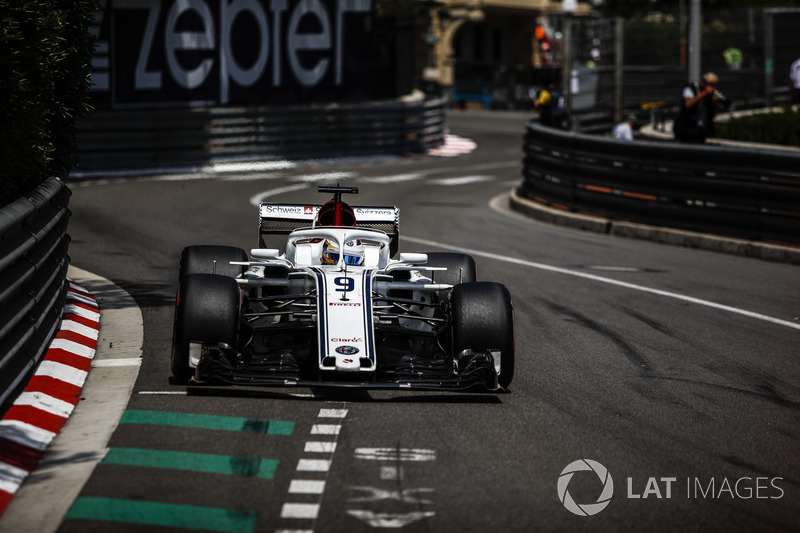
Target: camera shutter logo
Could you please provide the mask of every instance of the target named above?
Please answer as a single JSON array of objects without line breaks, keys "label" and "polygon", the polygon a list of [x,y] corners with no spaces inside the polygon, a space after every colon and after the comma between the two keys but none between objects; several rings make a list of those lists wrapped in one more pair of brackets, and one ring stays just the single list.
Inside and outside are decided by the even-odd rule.
[{"label": "camera shutter logo", "polygon": [[[613,481],[611,476],[607,469],[601,464],[593,460],[587,459],[581,459],[571,463],[561,472],[557,486],[559,498],[566,509],[575,514],[581,516],[591,516],[597,514],[607,507],[613,495]],[[575,502],[567,489],[570,482],[574,474],[580,471],[592,471],[596,474],[603,485],[602,491],[595,503],[579,504]]]}]

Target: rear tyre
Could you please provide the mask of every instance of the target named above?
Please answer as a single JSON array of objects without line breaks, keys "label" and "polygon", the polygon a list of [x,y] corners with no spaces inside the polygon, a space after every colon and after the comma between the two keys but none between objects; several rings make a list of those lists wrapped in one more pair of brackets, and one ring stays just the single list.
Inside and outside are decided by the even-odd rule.
[{"label": "rear tyre", "polygon": [[501,355],[498,382],[501,387],[508,388],[513,378],[515,353],[513,319],[513,311],[510,294],[504,285],[493,282],[474,282],[457,285],[453,288],[451,300],[453,317],[452,332],[453,355],[457,354],[464,350],[469,349],[476,351],[499,350]]},{"label": "rear tyre", "polygon": [[226,343],[236,348],[239,332],[241,296],[237,283],[234,279],[222,275],[204,274],[191,274],[183,278],[179,284],[172,343],[171,370],[176,382],[185,384],[194,372],[189,363],[189,342],[200,342],[212,344]]},{"label": "rear tyre", "polygon": [[234,247],[211,245],[195,245],[184,248],[181,256],[180,277],[196,274],[215,274],[230,277],[236,277],[243,273],[245,267],[241,265],[231,265],[230,261],[244,262],[248,261],[248,256],[243,249]]},{"label": "rear tyre", "polygon": [[436,267],[446,267],[447,271],[430,271],[426,273],[430,275],[433,283],[439,283],[452,285],[456,285],[460,283],[469,283],[477,281],[477,269],[475,261],[470,255],[458,253],[440,252],[427,252],[428,260],[425,266]]}]

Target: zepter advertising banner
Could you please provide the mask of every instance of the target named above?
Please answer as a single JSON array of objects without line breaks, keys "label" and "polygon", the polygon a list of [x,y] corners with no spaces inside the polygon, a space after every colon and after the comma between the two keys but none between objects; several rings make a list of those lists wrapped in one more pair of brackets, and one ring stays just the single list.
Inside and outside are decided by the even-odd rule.
[{"label": "zepter advertising banner", "polygon": [[109,0],[102,5],[95,22],[96,45],[92,71],[92,95],[97,108],[148,108],[202,105],[266,105],[323,102],[370,97],[374,63],[371,54],[373,0]]}]

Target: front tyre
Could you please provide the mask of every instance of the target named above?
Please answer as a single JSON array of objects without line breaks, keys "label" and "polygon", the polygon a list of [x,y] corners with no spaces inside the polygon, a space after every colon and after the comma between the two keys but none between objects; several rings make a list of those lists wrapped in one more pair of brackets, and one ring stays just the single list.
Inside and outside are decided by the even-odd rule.
[{"label": "front tyre", "polygon": [[432,267],[443,267],[448,270],[442,271],[430,271],[426,273],[431,279],[433,283],[437,283],[455,285],[462,283],[468,283],[477,281],[477,269],[475,261],[473,257],[467,254],[447,252],[427,252],[428,260],[425,266]]},{"label": "front tyre", "polygon": [[515,352],[512,303],[509,292],[504,285],[493,282],[474,282],[456,285],[452,291],[451,300],[453,320],[452,327],[452,345],[454,355],[464,350],[483,351],[489,350],[500,355],[499,365],[495,357],[495,367],[498,372],[498,384],[506,389],[513,380]]},{"label": "front tyre", "polygon": [[213,245],[194,245],[187,247],[182,251],[180,269],[180,278],[194,274],[214,274],[231,277],[236,277],[242,274],[244,270],[244,265],[231,265],[230,262],[248,262],[248,256],[244,250],[236,247]]},{"label": "front tyre", "polygon": [[226,343],[235,347],[238,341],[241,307],[241,294],[235,279],[223,275],[205,274],[192,274],[184,277],[179,284],[173,332],[171,363],[171,371],[177,383],[186,383],[194,372],[189,359],[189,342],[195,342],[213,344]]}]

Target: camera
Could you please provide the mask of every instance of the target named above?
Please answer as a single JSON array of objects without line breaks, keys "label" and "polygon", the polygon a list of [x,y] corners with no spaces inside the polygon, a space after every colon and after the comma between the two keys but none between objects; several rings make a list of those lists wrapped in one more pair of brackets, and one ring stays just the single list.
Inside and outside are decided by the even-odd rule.
[{"label": "camera", "polygon": [[713,93],[718,102],[721,107],[727,110],[731,105],[732,102],[720,91],[715,89]]}]

